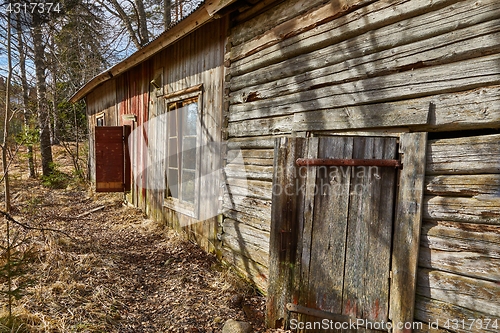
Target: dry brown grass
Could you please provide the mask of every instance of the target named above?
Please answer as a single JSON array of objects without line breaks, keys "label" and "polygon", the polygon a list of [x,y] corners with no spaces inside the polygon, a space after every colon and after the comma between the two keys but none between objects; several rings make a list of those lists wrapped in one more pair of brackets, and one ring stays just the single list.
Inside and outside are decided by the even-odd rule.
[{"label": "dry brown grass", "polygon": [[[156,223],[145,218],[141,211],[122,205],[122,194],[95,194],[79,182],[69,182],[64,189],[52,189],[42,186],[39,180],[27,180],[25,163],[21,160],[12,169],[13,216],[19,221],[40,228],[58,229],[64,233],[32,230],[28,232],[18,229],[21,234],[25,233],[29,242],[23,245],[25,250],[32,249],[34,254],[28,268],[28,273],[20,279],[31,279],[34,283],[26,289],[27,295],[15,302],[14,314],[18,325],[11,329],[0,323],[0,332],[134,332],[219,332],[224,322],[228,319],[251,321],[258,332],[263,330],[263,298],[255,294],[253,290],[228,269],[221,266],[212,255],[207,254],[174,232],[160,228]],[[56,162],[62,172],[71,175],[71,163],[61,148],[55,147]],[[237,294],[244,295],[246,308],[252,308],[251,315],[240,306],[233,306],[227,301]],[[76,216],[102,204],[106,208],[79,219]],[[6,307],[2,307],[0,316],[5,318]]]}]

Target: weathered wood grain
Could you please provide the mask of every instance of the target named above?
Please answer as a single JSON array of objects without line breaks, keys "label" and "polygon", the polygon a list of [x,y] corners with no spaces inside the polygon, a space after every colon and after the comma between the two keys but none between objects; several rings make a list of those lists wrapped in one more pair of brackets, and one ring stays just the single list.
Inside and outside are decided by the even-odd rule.
[{"label": "weathered wood grain", "polygon": [[463,91],[451,94],[447,94],[437,95],[430,98],[426,105],[432,104],[428,126],[418,127],[422,130],[437,131],[460,130],[489,127],[496,128],[500,127],[500,86],[492,86],[490,87],[484,87],[468,91]]},{"label": "weathered wood grain", "polygon": [[[262,99],[303,91],[310,90],[323,85],[331,85],[374,77],[380,77],[391,73],[455,62],[499,52],[500,48],[498,41],[500,20],[494,20],[459,30],[455,30],[438,36],[395,47],[366,55],[366,51],[362,56],[356,57],[351,56],[343,61],[326,67],[314,68],[307,72],[293,76],[283,73],[279,79],[257,85],[252,86],[252,82],[241,83],[241,80],[249,79],[245,76],[232,78],[231,86],[234,91],[230,95],[231,103],[245,103],[249,98]],[[328,59],[345,57],[347,53],[341,46],[335,48],[328,56]],[[251,80],[255,81],[268,73],[266,67],[253,72]],[[302,56],[304,62],[308,64],[322,52],[316,51]],[[235,91],[240,85],[242,89]]]},{"label": "weathered wood grain", "polygon": [[[343,270],[345,262],[347,225],[349,201],[349,191],[351,179],[351,169],[347,170],[347,175],[341,179],[331,179],[335,176],[328,174],[329,169],[314,167],[307,167],[307,185],[304,210],[307,214],[304,221],[304,240],[301,266],[303,271],[300,292],[299,304],[337,314],[343,314],[342,307],[342,299],[344,280]],[[327,158],[333,156],[337,158],[351,158],[353,151],[353,138],[310,138],[307,158]],[[313,317],[303,316],[302,321],[312,321]],[[339,185],[332,188],[328,186],[333,183]],[[327,185],[323,190],[323,185]],[[329,292],[325,293],[326,288]]]},{"label": "weathered wood grain", "polygon": [[[427,297],[417,295],[415,305],[415,318],[423,322],[434,324],[439,324],[439,326],[442,330],[449,319],[448,323],[451,331],[461,333],[494,333],[498,332],[498,328],[493,328],[490,323],[489,328],[484,325],[472,325],[471,328],[469,319],[478,320],[490,319],[494,322],[497,319],[500,324],[500,318],[451,304],[427,298]],[[461,322],[456,329],[452,329],[453,324],[452,320],[457,320]],[[462,327],[462,320],[469,325]]]},{"label": "weathered wood grain", "polygon": [[273,165],[273,159],[269,159],[251,158],[245,158],[238,162],[240,162],[241,163],[237,163],[237,161],[233,161],[234,164],[243,166],[244,165],[253,165],[268,166]]},{"label": "weathered wood grain", "polygon": [[[354,169],[351,175],[351,182],[349,195],[345,263],[343,294],[343,314],[351,315],[357,318],[363,318],[378,322],[387,321],[389,310],[389,285],[393,220],[397,170],[393,168],[377,168],[375,178],[369,171],[361,174]],[[352,152],[352,158],[359,159],[395,159],[398,155],[396,138],[366,138],[354,138]],[[395,238],[406,237],[408,235],[395,233]],[[409,263],[410,267],[397,267],[410,270],[413,263]],[[339,241],[343,237],[339,237],[332,241]],[[403,138],[403,144],[409,144]],[[319,218],[318,223],[324,223]]]},{"label": "weathered wood grain", "polygon": [[242,178],[259,180],[263,180],[272,181],[273,166],[249,165],[244,166],[236,164],[231,164],[226,166],[223,170],[224,176],[228,178]]},{"label": "weathered wood grain", "polygon": [[239,253],[247,258],[259,263],[265,267],[269,267],[269,232],[266,232],[236,221],[231,219],[224,219],[222,238],[223,246],[229,249],[235,253]]},{"label": "weathered wood grain", "polygon": [[448,303],[497,317],[500,317],[500,298],[497,296],[500,295],[500,287],[497,283],[463,276],[436,270],[420,269],[418,273],[417,290],[417,294],[440,301]]},{"label": "weathered wood grain", "polygon": [[[320,6],[319,8],[315,8],[304,14],[286,21],[268,30],[248,41],[234,46],[231,51],[231,61],[235,61],[248,56],[272,45],[276,44],[285,39],[292,37],[316,27],[337,17],[341,16],[357,7],[361,6],[368,3],[373,2],[373,0],[358,0],[354,1],[342,0],[334,0]],[[301,13],[295,12],[296,16]],[[290,9],[286,8],[287,12]],[[257,19],[262,21],[262,18]],[[311,3],[309,1],[308,7]]]},{"label": "weathered wood grain", "polygon": [[244,196],[231,195],[227,193],[224,195],[224,199],[223,208],[228,209],[236,210],[250,215],[255,216],[263,220],[269,220],[271,215],[271,201],[258,199]]},{"label": "weathered wood grain", "polygon": [[[500,127],[500,86],[491,86],[457,93],[443,94],[408,100],[355,106],[333,109],[328,109],[295,113],[293,117],[293,122],[277,121],[272,118],[249,120],[229,124],[229,129],[236,125],[240,131],[232,130],[234,136],[268,135],[273,132],[273,125],[278,123],[280,130],[285,131],[282,135],[294,131],[308,131],[343,130],[342,126],[349,128],[366,128],[366,126],[389,126],[404,122],[411,123],[416,114],[429,114],[428,125],[409,126],[416,130],[426,130],[435,131],[482,128],[486,126]],[[366,118],[349,120],[348,115],[362,114]],[[290,115],[286,119],[292,119]]]},{"label": "weathered wood grain", "polygon": [[349,82],[337,85],[324,87],[304,92],[241,104],[231,105],[229,119],[231,121],[283,115],[305,111],[309,111],[355,105],[421,97],[422,96],[471,89],[487,85],[492,85],[500,83],[500,75],[497,67],[500,60],[500,54],[493,55],[455,63],[414,70],[385,76],[381,78],[371,78],[357,82]]},{"label": "weathered wood grain", "polygon": [[423,215],[426,220],[438,220],[462,222],[485,224],[491,224],[500,225],[500,196],[496,195],[487,195],[483,196],[477,196],[472,198],[456,197],[430,196],[425,196],[423,204]]},{"label": "weathered wood grain", "polygon": [[478,175],[443,175],[427,176],[425,179],[425,184],[426,194],[449,196],[465,196],[488,195],[496,195],[500,196],[500,174],[482,174]]},{"label": "weathered wood grain", "polygon": [[429,141],[426,172],[430,175],[441,174],[469,174],[492,173],[500,173],[500,134],[469,137],[433,140]]},{"label": "weathered wood grain", "polygon": [[[310,290],[308,286],[311,274],[310,265],[313,254],[313,241],[312,237],[313,231],[315,204],[315,198],[314,194],[316,188],[317,168],[308,168],[300,173],[301,177],[306,177],[302,181],[305,185],[305,192],[303,196],[298,210],[301,214],[299,216],[298,240],[296,266],[300,270],[293,273],[294,280],[293,285],[294,289],[293,294],[293,302],[297,304],[302,304],[309,305],[309,295],[303,290]],[[307,140],[305,150],[303,155],[308,158],[317,158],[319,146],[319,138],[313,138]],[[336,297],[335,289],[330,297]],[[300,321],[306,319],[302,316],[299,316]],[[342,257],[337,259],[343,260]]]},{"label": "weathered wood grain", "polygon": [[[259,68],[268,66],[270,70],[289,68],[297,68],[293,64],[287,63],[286,66],[274,68],[275,64],[287,59],[291,59],[299,55],[324,48],[327,55],[333,53],[325,47],[337,44],[370,31],[375,31],[380,28],[398,22],[402,22],[399,26],[395,24],[393,28],[403,29],[408,32],[399,38],[391,38],[384,42],[385,37],[390,35],[390,33],[380,36],[368,35],[362,49],[368,50],[372,49],[374,44],[380,44],[384,46],[378,50],[408,43],[408,39],[415,34],[417,38],[412,40],[425,39],[465,26],[473,24],[474,16],[469,14],[474,10],[484,13],[491,9],[492,1],[488,3],[477,3],[473,5],[457,6],[455,1],[446,0],[436,1],[422,0],[408,2],[404,0],[398,1],[378,1],[373,4],[359,9],[349,14],[271,46],[242,59],[232,64],[230,72],[233,77],[247,73]],[[431,12],[431,16],[424,17],[422,21],[418,22],[419,15]],[[349,56],[356,57],[351,51],[359,50],[355,48],[347,48]],[[461,24],[457,25],[457,17],[462,14]],[[481,19],[476,18],[476,23],[485,22]],[[446,8],[438,10],[448,5],[453,5]],[[440,22],[441,17],[446,20]],[[304,72],[311,69],[304,68]],[[422,26],[427,26],[423,30]],[[413,27],[413,31],[409,30]]]},{"label": "weathered wood grain", "polygon": [[386,104],[379,104],[365,105],[335,109],[329,109],[318,111],[311,111],[299,113],[292,115],[268,118],[261,118],[231,122],[228,125],[228,130],[231,136],[257,136],[269,134],[286,134],[295,131],[313,131],[336,130],[355,129],[378,128],[424,124],[428,122],[429,108],[414,108],[404,103]]},{"label": "weathered wood grain", "polygon": [[296,259],[298,225],[297,212],[301,201],[297,191],[297,185],[294,180],[299,179],[295,162],[297,158],[304,156],[305,144],[305,138],[282,138],[275,141],[275,161],[273,179],[273,186],[279,186],[283,189],[291,184],[291,191],[273,192],[271,218],[269,273],[269,282],[266,321],[269,327],[275,328],[282,325],[287,313],[286,305],[291,299],[294,273],[294,266]]},{"label": "weathered wood grain", "polygon": [[[394,322],[412,322],[413,318],[417,268],[422,214],[422,204],[425,172],[425,160],[427,144],[427,133],[405,133],[401,135],[400,150],[403,154],[403,168],[400,174],[399,188],[394,228],[394,235],[392,259],[392,275],[390,291],[390,310],[389,317]],[[396,329],[395,332],[403,332],[405,331]]]},{"label": "weathered wood grain", "polygon": [[229,150],[227,153],[227,157],[228,161],[230,161],[234,159],[239,155],[245,159],[247,158],[252,159],[273,159],[274,157],[274,150],[270,149],[243,149],[241,150]]},{"label": "weathered wood grain", "polygon": [[227,144],[228,150],[247,149],[274,149],[274,139],[277,137],[271,136],[263,136],[258,138],[232,138],[228,140]]},{"label": "weathered wood grain", "polygon": [[[251,0],[253,1],[249,1],[253,6],[249,6],[244,8],[240,10],[240,13],[234,14],[235,16],[233,20],[235,24],[235,25],[239,25],[244,22],[250,19],[263,10],[267,8],[271,5],[277,1],[275,0]],[[248,37],[246,38],[250,38],[252,37]]]},{"label": "weathered wood grain", "polygon": [[428,240],[425,244],[431,248],[439,250],[472,250],[477,251],[482,254],[488,254],[500,259],[500,226],[496,225],[489,225],[440,221],[426,221],[422,226],[422,236],[433,237],[449,238],[450,247],[435,247],[436,244]]},{"label": "weathered wood grain", "polygon": [[215,0],[211,1],[207,1],[206,4],[206,9],[210,16],[213,16],[217,14],[217,13],[235,2],[237,0]]},{"label": "weathered wood grain", "polygon": [[[250,136],[257,136],[269,134],[273,134],[273,135],[290,133],[294,124],[294,117],[292,115],[278,117],[253,119],[250,121],[237,121],[231,120],[228,125],[228,132],[231,137]],[[349,123],[345,119],[342,123],[343,124]]]},{"label": "weathered wood grain", "polygon": [[500,260],[475,252],[459,251],[447,251],[435,250],[424,247],[420,248],[419,264],[421,267],[430,268],[467,275],[468,276],[486,279],[492,278],[497,279],[499,275],[498,268],[500,264]]},{"label": "weathered wood grain", "polygon": [[400,108],[395,108],[390,104],[377,105],[363,105],[355,107],[345,107],[341,109],[306,112],[298,113],[294,114],[291,126],[294,131],[315,130],[336,130],[355,129],[376,128],[419,125],[423,125],[427,124],[429,116],[429,108],[409,108],[404,106]]},{"label": "weathered wood grain", "polygon": [[242,223],[244,223],[255,228],[265,231],[270,231],[270,216],[263,217],[261,212],[249,211],[243,212],[232,209],[223,209],[223,213],[226,218],[230,218]]},{"label": "weathered wood grain", "polygon": [[245,42],[262,34],[275,26],[302,14],[324,2],[324,0],[292,0],[270,8],[257,17],[246,21],[234,27],[231,33],[231,40],[233,47]]},{"label": "weathered wood grain", "polygon": [[228,193],[242,196],[244,195],[260,199],[271,200],[272,194],[272,182],[266,181],[253,180],[249,180],[234,178],[226,178],[227,189]]},{"label": "weathered wood grain", "polygon": [[245,257],[238,253],[226,248],[222,248],[222,261],[226,263],[235,268],[236,272],[244,278],[255,286],[261,293],[265,293],[267,291],[269,278],[268,277],[268,268],[250,259]]}]

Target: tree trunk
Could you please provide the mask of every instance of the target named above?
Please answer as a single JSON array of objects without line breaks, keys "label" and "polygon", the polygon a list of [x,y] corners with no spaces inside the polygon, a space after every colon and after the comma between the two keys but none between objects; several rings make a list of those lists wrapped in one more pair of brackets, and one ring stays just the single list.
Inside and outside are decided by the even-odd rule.
[{"label": "tree trunk", "polygon": [[59,127],[58,120],[59,122],[58,108],[57,110],[58,105],[57,98],[58,100],[57,74],[56,61],[54,57],[56,53],[55,49],[55,45],[54,36],[51,36],[51,41],[50,45],[51,51],[50,53],[53,55],[50,66],[50,70],[52,75],[52,95],[51,102],[52,106],[51,111],[51,132],[50,130],[51,138],[51,144],[55,145],[59,144],[59,137],[60,139],[59,131]]},{"label": "tree trunk", "polygon": [[171,11],[172,7],[172,0],[165,0],[164,3],[164,27],[166,31],[170,26],[172,21]]},{"label": "tree trunk", "polygon": [[46,95],[46,75],[45,77],[46,66],[44,58],[44,52],[45,52],[43,43],[41,21],[38,15],[34,15],[33,20],[34,26],[33,31],[34,53],[34,60],[36,76],[37,94],[38,120],[40,135],[40,144],[42,163],[42,172],[43,176],[47,176],[51,174],[52,170],[52,153],[50,137],[50,120]]},{"label": "tree trunk", "polygon": [[149,34],[147,24],[147,18],[144,5],[143,0],[135,0],[135,2],[138,18],[138,31],[140,39],[141,45],[142,46],[143,46],[149,42]]},{"label": "tree trunk", "polygon": [[[139,49],[142,47],[140,40],[137,37],[133,28],[131,20],[129,18],[117,0],[110,0],[113,6],[116,10],[119,16],[122,20],[133,42],[135,46]],[[103,4],[102,0],[99,3]]]},{"label": "tree trunk", "polygon": [[11,208],[10,203],[10,188],[9,184],[8,163],[7,155],[8,143],[9,128],[10,106],[10,94],[12,71],[12,63],[11,40],[11,18],[10,13],[7,13],[7,55],[8,71],[6,81],[5,106],[5,113],[2,152],[3,177],[5,193],[5,210],[8,214]]},{"label": "tree trunk", "polygon": [[[23,102],[23,111],[25,130],[30,132],[31,126],[30,122],[29,103],[29,95],[28,91],[29,87],[27,82],[26,69],[26,62],[25,47],[22,34],[21,21],[20,12],[17,16],[17,23],[16,27],[18,40],[18,51],[19,57],[20,75],[22,92]],[[28,142],[27,147],[28,152],[28,156],[29,178],[35,178],[35,171],[33,155],[33,146],[31,142]]]}]

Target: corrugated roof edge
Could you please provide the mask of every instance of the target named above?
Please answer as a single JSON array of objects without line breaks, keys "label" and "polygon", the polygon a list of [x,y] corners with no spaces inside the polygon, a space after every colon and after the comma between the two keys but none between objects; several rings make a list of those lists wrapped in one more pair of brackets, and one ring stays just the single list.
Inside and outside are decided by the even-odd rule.
[{"label": "corrugated roof edge", "polygon": [[153,40],[127,58],[96,76],[89,81],[74,94],[70,97],[69,101],[73,103],[77,102],[100,85],[105,82],[146,60],[169,45],[175,42],[196,29],[213,19],[215,14],[223,8],[235,2],[237,0],[204,0],[199,5],[192,13],[169,28],[159,35]]}]

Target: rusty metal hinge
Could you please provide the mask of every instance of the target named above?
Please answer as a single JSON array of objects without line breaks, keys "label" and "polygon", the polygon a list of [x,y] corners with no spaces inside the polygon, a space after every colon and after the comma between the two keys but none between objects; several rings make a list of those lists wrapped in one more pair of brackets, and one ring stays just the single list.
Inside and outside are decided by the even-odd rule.
[{"label": "rusty metal hinge", "polygon": [[317,309],[310,308],[296,304],[291,303],[287,303],[286,307],[289,312],[299,313],[301,314],[313,316],[319,318],[328,319],[334,322],[347,323],[352,326],[356,329],[363,328],[367,328],[372,329],[377,326],[374,330],[391,332],[392,325],[389,325],[389,322],[382,322],[378,323],[366,319],[362,319],[347,315],[333,313]]}]

